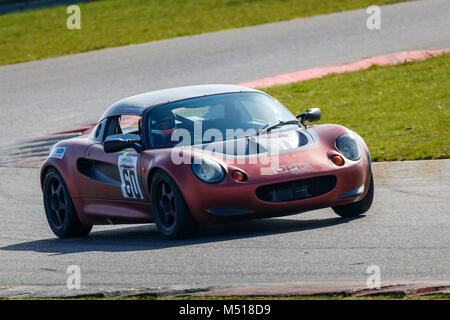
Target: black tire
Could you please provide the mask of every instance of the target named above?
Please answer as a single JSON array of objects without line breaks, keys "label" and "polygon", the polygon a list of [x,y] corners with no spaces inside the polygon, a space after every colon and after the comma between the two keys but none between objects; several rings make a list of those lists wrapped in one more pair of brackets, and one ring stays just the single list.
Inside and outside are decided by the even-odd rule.
[{"label": "black tire", "polygon": [[67,187],[62,177],[56,170],[52,168],[45,175],[43,183],[43,194],[44,206],[48,223],[51,229],[57,237],[61,238],[82,237],[88,235],[92,228],[92,225],[83,225],[79,219]]},{"label": "black tire", "polygon": [[335,213],[344,218],[355,217],[364,213],[370,209],[373,200],[374,192],[374,186],[373,177],[371,173],[370,178],[369,188],[365,197],[361,200],[357,202],[352,203],[345,205],[333,207],[332,208]]},{"label": "black tire", "polygon": [[166,172],[159,170],[154,174],[150,188],[153,214],[154,220],[159,232],[167,239],[171,239],[171,240],[188,238],[194,234],[197,229],[197,224],[194,220],[189,211],[185,201],[178,187],[171,177]]}]

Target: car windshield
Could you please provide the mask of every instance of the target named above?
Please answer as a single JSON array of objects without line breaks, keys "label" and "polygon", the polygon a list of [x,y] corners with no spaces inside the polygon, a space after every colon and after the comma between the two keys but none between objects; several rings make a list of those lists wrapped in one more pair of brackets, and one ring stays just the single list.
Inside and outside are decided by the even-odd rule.
[{"label": "car windshield", "polygon": [[[269,127],[275,131],[292,129],[298,126],[294,123],[296,119],[284,106],[271,97],[259,92],[243,92],[239,93],[230,93],[207,96],[178,101],[154,108],[150,114],[148,126],[153,148],[165,148],[180,145],[190,145],[235,139],[267,132],[261,129]],[[281,123],[277,126],[273,126],[277,121]]]}]

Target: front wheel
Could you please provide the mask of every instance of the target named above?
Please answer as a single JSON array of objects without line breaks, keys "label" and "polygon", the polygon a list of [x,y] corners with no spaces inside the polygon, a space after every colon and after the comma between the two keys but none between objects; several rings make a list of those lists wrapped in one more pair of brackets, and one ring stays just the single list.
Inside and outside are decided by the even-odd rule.
[{"label": "front wheel", "polygon": [[43,183],[43,197],[46,216],[50,227],[56,236],[60,238],[81,237],[88,235],[92,228],[92,225],[84,225],[80,222],[67,187],[61,175],[54,169],[50,169],[45,175]]},{"label": "front wheel", "polygon": [[161,170],[159,170],[153,177],[151,185],[151,196],[153,216],[159,232],[167,239],[182,239],[193,235],[197,228],[197,225],[190,213],[183,197],[179,189],[174,181],[168,174]]},{"label": "front wheel", "polygon": [[360,201],[340,206],[332,207],[333,211],[340,216],[345,218],[358,216],[368,211],[371,206],[373,200],[374,192],[374,186],[373,177],[371,173],[370,178],[369,188],[365,197]]}]

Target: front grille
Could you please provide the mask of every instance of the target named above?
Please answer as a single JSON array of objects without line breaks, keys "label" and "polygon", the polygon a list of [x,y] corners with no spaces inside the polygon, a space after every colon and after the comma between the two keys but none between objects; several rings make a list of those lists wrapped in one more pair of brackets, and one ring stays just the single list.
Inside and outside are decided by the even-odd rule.
[{"label": "front grille", "polygon": [[324,176],[305,179],[292,181],[290,182],[274,184],[263,186],[256,189],[256,195],[260,200],[270,202],[283,202],[300,200],[312,198],[326,193],[331,191],[336,185],[337,180],[335,176],[329,175],[328,176]]}]

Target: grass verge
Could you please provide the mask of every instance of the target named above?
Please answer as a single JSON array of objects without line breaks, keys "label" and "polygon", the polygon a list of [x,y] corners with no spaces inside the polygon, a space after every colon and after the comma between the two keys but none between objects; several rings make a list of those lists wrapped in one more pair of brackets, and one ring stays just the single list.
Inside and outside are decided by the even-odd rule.
[{"label": "grass verge", "polygon": [[319,79],[262,89],[278,99],[295,114],[302,112],[310,107],[321,107],[322,119],[319,123],[336,123],[347,127],[362,136],[369,147],[373,161],[409,160],[450,158],[450,53],[426,60],[394,66],[380,67],[376,66],[363,71],[332,75]]},{"label": "grass verge", "polygon": [[406,0],[245,0],[168,0],[164,1],[154,0],[106,0],[78,4],[81,9],[81,30],[69,30],[66,26],[66,21],[69,16],[66,12],[67,5],[0,15],[0,65],[22,62],[106,48],[214,31],[260,24],[366,7],[370,5],[380,5],[401,2]]}]

